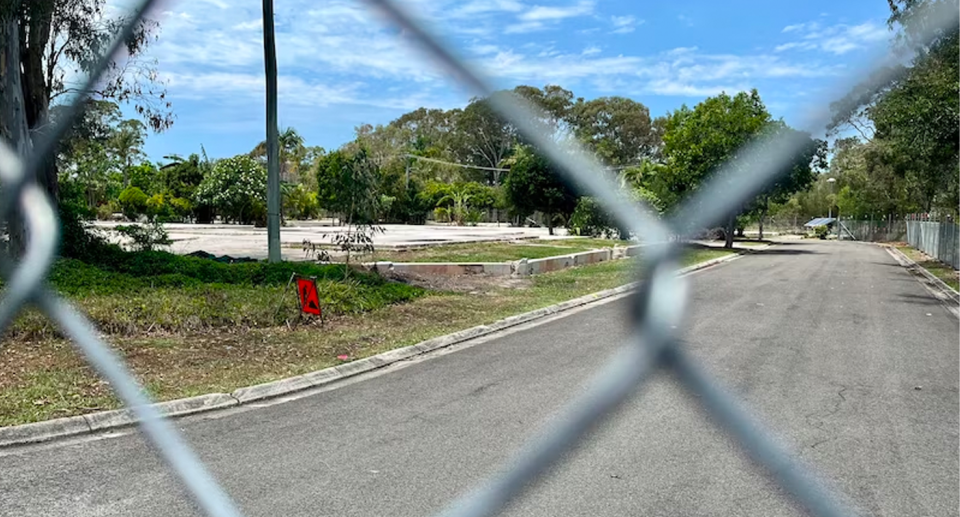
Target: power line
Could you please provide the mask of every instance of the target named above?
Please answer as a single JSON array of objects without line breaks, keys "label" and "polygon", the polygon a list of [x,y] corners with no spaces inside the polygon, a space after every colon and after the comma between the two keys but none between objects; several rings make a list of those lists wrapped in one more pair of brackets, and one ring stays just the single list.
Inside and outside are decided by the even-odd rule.
[{"label": "power line", "polygon": [[404,155],[407,157],[425,161],[435,163],[473,169],[502,172],[509,172],[509,169],[488,167],[476,166],[451,162],[409,154]]},{"label": "power line", "polygon": [[[472,169],[492,171],[503,172],[509,172],[510,169],[478,166],[451,162],[409,154],[403,156],[434,163]],[[633,164],[631,165],[625,165],[613,167],[607,167],[606,170],[614,170],[618,171],[638,166],[641,164]]]}]

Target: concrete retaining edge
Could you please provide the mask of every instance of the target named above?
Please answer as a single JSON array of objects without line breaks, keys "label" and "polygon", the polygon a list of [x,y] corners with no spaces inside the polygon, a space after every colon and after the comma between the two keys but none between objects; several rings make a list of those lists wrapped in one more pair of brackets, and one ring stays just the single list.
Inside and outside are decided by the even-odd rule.
[{"label": "concrete retaining edge", "polygon": [[538,259],[522,259],[510,262],[386,262],[363,263],[364,268],[406,273],[453,276],[479,274],[494,276],[525,276],[610,260],[618,260],[638,255],[643,245],[609,247]]},{"label": "concrete retaining edge", "polygon": [[[340,365],[276,381],[240,388],[229,394],[215,393],[152,404],[154,408],[170,418],[227,408],[278,397],[321,386],[374,370],[433,351],[592,303],[629,292],[637,286],[637,281],[618,287],[590,294],[525,313],[508,317],[487,325],[481,325]],[[0,428],[0,448],[41,442],[131,426],[140,422],[131,409],[118,409]],[[737,258],[744,250],[679,269],[678,274],[686,274]]]}]

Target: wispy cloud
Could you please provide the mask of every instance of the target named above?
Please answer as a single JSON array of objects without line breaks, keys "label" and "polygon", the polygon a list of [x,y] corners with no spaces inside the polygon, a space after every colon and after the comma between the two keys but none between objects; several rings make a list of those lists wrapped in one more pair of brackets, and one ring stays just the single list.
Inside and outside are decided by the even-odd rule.
[{"label": "wispy cloud", "polygon": [[841,24],[825,26],[818,22],[814,21],[785,26],[782,30],[783,33],[795,35],[800,39],[775,46],[775,52],[783,52],[789,50],[814,51],[822,51],[837,55],[841,55],[851,51],[866,48],[889,38],[889,30],[882,25],[872,22],[867,22],[856,25]]},{"label": "wispy cloud", "polygon": [[516,0],[473,0],[460,7],[450,11],[450,15],[455,18],[501,12],[518,12],[524,10],[524,5],[520,2]]},{"label": "wispy cloud", "polygon": [[616,34],[623,34],[633,32],[636,27],[643,24],[645,20],[637,20],[633,15],[628,15],[626,16],[612,16],[611,19],[614,29],[611,33]]},{"label": "wispy cloud", "polygon": [[535,6],[518,16],[521,21],[531,21],[558,20],[592,14],[595,3],[589,0],[583,0],[570,6]]},{"label": "wispy cloud", "polygon": [[555,28],[558,23],[566,19],[590,15],[594,12],[595,4],[592,0],[582,0],[577,3],[565,6],[543,6],[537,5],[523,9],[516,16],[517,22],[509,24],[504,29],[504,34],[518,34],[536,32]]},{"label": "wispy cloud", "polygon": [[[791,92],[794,85],[842,71],[838,56],[880,38],[882,26],[871,23],[830,26],[823,21],[792,25],[768,45],[777,48],[736,54],[710,51],[709,43],[660,51],[648,51],[617,44],[630,40],[637,27],[660,29],[638,17],[603,12],[604,3],[575,0],[489,0],[403,0],[406,5],[501,86],[559,84],[582,95],[628,95],[647,101],[656,96],[693,98],[757,87],[764,91]],[[448,74],[420,53],[409,34],[393,27],[356,0],[290,0],[277,3],[277,44],[281,114],[301,127],[338,135],[362,121],[378,122],[420,106],[461,107],[469,97]],[[262,105],[264,94],[261,12],[255,2],[233,4],[225,0],[197,0],[170,4],[161,21],[159,40],[149,48],[148,58],[157,58],[173,106],[191,106],[178,114],[185,125],[214,123],[256,132],[262,129],[262,110],[249,107]],[[672,14],[667,16],[665,26],[677,27]],[[693,23],[681,15],[680,23]]]}]

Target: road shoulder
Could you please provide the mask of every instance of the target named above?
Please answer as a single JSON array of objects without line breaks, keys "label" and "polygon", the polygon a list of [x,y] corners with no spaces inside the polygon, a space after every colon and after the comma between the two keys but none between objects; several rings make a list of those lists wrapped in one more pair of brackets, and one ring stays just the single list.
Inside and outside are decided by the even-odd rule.
[{"label": "road shoulder", "polygon": [[883,246],[887,253],[899,264],[903,267],[935,298],[952,314],[956,317],[960,318],[960,294],[934,275],[893,246]]}]

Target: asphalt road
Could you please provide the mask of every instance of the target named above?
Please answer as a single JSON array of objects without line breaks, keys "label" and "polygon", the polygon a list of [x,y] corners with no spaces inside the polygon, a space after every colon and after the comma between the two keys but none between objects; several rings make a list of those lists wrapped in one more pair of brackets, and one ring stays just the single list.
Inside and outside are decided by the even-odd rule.
[{"label": "asphalt road", "polygon": [[[684,339],[691,353],[751,406],[780,438],[845,494],[864,514],[898,516],[958,515],[958,322],[879,247],[851,243],[799,242],[783,245],[693,275],[691,306]],[[498,468],[522,441],[578,391],[590,374],[625,337],[625,302],[619,301],[584,310],[549,323],[309,397],[264,407],[179,420],[186,437],[247,516],[427,516]],[[591,515],[796,515],[803,514],[739,450],[666,375],[659,377],[569,456],[569,460],[507,511],[516,516]],[[137,434],[0,452],[0,516],[195,516],[195,507]]]}]

